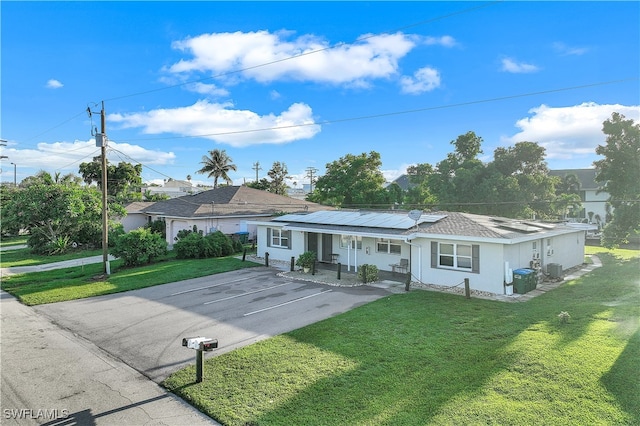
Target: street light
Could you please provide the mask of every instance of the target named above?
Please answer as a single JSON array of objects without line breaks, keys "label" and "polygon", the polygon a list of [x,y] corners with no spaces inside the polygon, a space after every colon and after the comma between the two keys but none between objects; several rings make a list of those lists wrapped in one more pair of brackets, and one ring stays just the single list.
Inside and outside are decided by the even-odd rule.
[{"label": "street light", "polygon": [[16,163],[11,162],[11,163],[14,167],[14,187],[17,186],[16,183],[17,182],[16,179],[16,170],[17,166]]}]

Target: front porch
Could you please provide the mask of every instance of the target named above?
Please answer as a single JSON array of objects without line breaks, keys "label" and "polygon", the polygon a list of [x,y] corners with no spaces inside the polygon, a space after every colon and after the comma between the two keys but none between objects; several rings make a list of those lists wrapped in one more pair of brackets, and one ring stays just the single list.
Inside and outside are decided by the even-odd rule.
[{"label": "front porch", "polygon": [[[347,269],[347,265],[343,265],[338,263],[320,262],[319,260],[316,264],[316,272],[325,276],[332,275],[334,280],[338,281],[338,267],[340,267],[340,280],[357,282],[357,274],[353,265],[351,266],[350,270]],[[379,269],[378,272],[379,281],[391,281],[401,283],[406,283],[409,273],[388,271]],[[362,265],[357,268],[361,269]]]}]

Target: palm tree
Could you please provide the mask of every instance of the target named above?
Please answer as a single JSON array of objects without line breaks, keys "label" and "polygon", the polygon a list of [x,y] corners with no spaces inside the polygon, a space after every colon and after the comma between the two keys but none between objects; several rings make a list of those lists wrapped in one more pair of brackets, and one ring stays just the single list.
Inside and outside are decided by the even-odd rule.
[{"label": "palm tree", "polygon": [[216,149],[209,152],[209,157],[203,155],[201,163],[203,167],[195,173],[207,174],[207,177],[214,177],[214,190],[218,185],[218,179],[221,178],[225,180],[228,184],[232,184],[232,179],[227,175],[230,170],[236,171],[237,169],[236,165],[232,164],[232,159],[227,155],[225,150],[220,150]]}]

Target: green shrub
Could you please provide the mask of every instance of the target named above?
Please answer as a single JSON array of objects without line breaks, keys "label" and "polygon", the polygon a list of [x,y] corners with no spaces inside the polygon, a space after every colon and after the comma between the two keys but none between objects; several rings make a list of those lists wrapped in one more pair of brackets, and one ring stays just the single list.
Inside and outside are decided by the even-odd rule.
[{"label": "green shrub", "polygon": [[317,258],[317,256],[316,252],[312,251],[305,251],[300,255],[296,261],[296,265],[301,267],[304,268],[312,268]]},{"label": "green shrub", "polygon": [[135,266],[147,263],[152,263],[154,258],[161,256],[167,253],[167,243],[160,234],[154,233],[144,227],[131,231],[118,237],[111,251],[112,255],[123,260],[126,266]]},{"label": "green shrub", "polygon": [[177,258],[204,258],[228,256],[242,250],[242,247],[238,251],[231,238],[219,231],[213,233],[206,236],[203,236],[201,231],[189,231],[184,233],[174,245],[174,249]]},{"label": "green shrub", "polygon": [[233,254],[237,251],[235,251],[232,239],[228,236],[219,231],[213,233],[206,236],[206,239],[210,240],[215,249],[216,253],[215,257],[224,256],[228,256]]},{"label": "green shrub", "polygon": [[375,282],[379,280],[379,271],[377,266],[369,264],[364,264],[359,267],[358,272],[358,279],[364,283]]},{"label": "green shrub", "polygon": [[166,239],[166,224],[165,220],[159,219],[153,221],[146,224],[145,227],[149,229],[153,232],[158,233],[163,236],[162,237]]}]

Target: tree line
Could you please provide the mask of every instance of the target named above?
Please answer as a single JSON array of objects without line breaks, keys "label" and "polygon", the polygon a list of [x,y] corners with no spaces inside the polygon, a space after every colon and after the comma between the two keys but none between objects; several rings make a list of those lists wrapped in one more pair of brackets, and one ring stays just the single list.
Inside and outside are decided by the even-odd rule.
[{"label": "tree line", "polygon": [[[470,131],[450,142],[454,149],[444,159],[434,165],[427,163],[419,163],[407,168],[408,188],[404,189],[394,183],[385,187],[380,154],[374,151],[357,155],[349,154],[326,165],[326,173],[317,180],[313,192],[306,197],[309,201],[345,208],[383,208],[445,210],[517,218],[559,219],[571,212],[577,212],[581,205],[579,182],[574,174],[563,178],[551,176],[545,158],[545,148],[534,142],[524,141],[509,147],[500,147],[494,150],[492,161],[484,162],[479,159],[482,149],[482,138]],[[602,242],[609,247],[628,242],[629,236],[640,234],[640,126],[617,112],[603,123],[603,132],[606,138],[605,145],[597,146],[596,153],[605,157],[595,162],[596,180],[610,196],[609,202],[614,213],[604,228]]]},{"label": "tree line", "polygon": [[[545,148],[534,142],[518,142],[514,146],[495,148],[491,162],[480,161],[483,139],[471,131],[451,141],[453,151],[436,164],[418,163],[407,169],[408,188],[404,189],[395,183],[385,187],[385,179],[380,169],[382,162],[380,154],[374,151],[357,155],[349,154],[326,165],[326,172],[316,180],[307,200],[340,208],[415,209],[457,211],[514,218],[531,218],[554,219],[579,210],[581,202],[579,182],[575,176],[569,175],[564,178],[550,176],[545,157]],[[0,201],[2,205],[1,231],[3,235],[15,235],[20,230],[30,231],[29,245],[41,252],[60,252],[74,242],[98,246],[101,241],[101,157],[95,157],[92,162],[80,164],[79,170],[81,177],[40,172],[23,180],[18,187],[3,184],[0,188]],[[596,147],[596,153],[604,157],[594,163],[601,189],[611,195],[609,201],[614,213],[603,231],[603,244],[610,246],[626,242],[631,235],[637,235],[640,229],[640,126],[617,112],[602,124],[606,144]],[[125,215],[124,204],[142,200],[142,166],[121,162],[116,165],[108,163],[108,209],[113,229],[117,229],[114,220]],[[202,158],[202,167],[197,172],[214,178],[214,189],[220,180],[232,184],[229,172],[237,169],[226,151],[217,149]],[[286,196],[288,172],[286,163],[275,161],[265,178],[246,184],[252,187]]]}]

